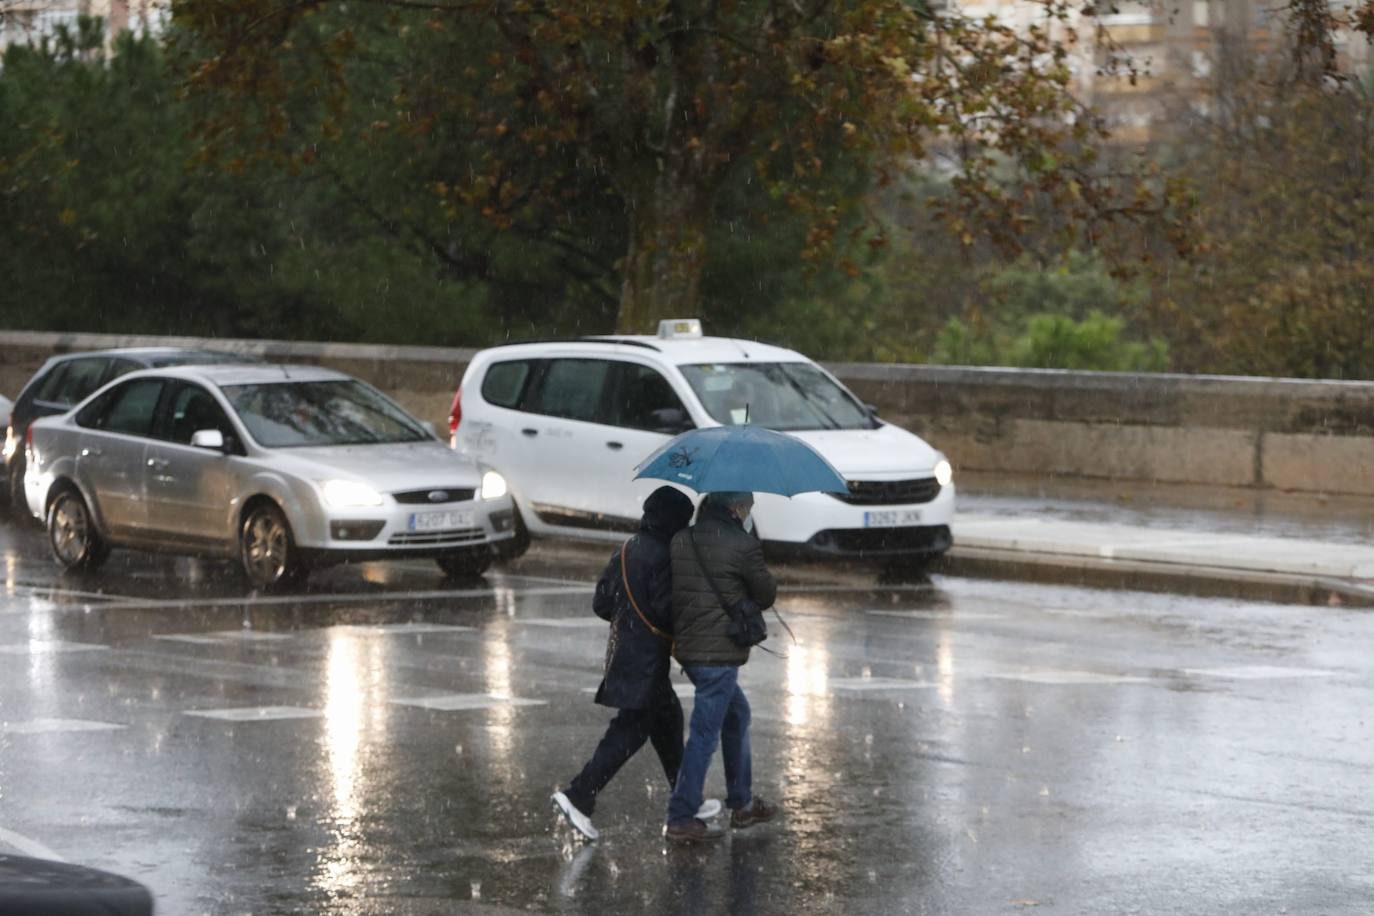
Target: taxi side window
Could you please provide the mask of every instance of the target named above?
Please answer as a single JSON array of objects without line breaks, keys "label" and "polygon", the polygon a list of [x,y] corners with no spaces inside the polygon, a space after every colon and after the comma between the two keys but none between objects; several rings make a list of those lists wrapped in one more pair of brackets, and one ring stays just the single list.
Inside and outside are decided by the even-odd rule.
[{"label": "taxi side window", "polygon": [[653,368],[634,363],[619,363],[618,368],[618,381],[612,407],[612,422],[617,426],[670,434],[675,434],[693,427],[689,416],[680,399],[666,378]]},{"label": "taxi side window", "polygon": [[521,405],[522,410],[568,419],[599,423],[606,422],[603,400],[612,364],[607,360],[569,358],[549,360],[534,390]]},{"label": "taxi side window", "polygon": [[481,391],[482,399],[493,405],[517,410],[520,398],[530,377],[533,363],[528,360],[518,360],[493,363],[488,369],[483,380]]}]

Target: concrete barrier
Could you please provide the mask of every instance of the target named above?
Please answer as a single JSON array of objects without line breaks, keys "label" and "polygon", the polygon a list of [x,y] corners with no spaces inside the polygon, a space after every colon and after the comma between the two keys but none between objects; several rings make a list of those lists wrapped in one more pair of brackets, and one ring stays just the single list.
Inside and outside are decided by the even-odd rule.
[{"label": "concrete barrier", "polygon": [[[1374,383],[1226,377],[840,363],[828,367],[889,420],[917,432],[947,453],[957,469],[1122,480],[1142,480],[1334,494],[1374,494]],[[445,427],[452,396],[473,349],[276,341],[161,337],[0,331],[0,393],[12,397],[45,359],[56,353],[129,346],[195,346],[229,350],[263,359],[323,365],[367,379],[440,429]]]}]

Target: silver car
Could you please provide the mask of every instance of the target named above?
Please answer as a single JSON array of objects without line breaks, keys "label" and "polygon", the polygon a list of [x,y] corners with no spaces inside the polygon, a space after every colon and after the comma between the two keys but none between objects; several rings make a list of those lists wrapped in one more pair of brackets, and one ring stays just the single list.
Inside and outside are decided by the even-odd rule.
[{"label": "silver car", "polygon": [[131,373],[102,388],[67,413],[32,422],[26,440],[25,496],[31,513],[45,522],[54,558],[68,570],[98,567],[113,546],[237,558],[254,587],[270,588],[302,578],[312,564],[382,558],[431,557],[451,576],[476,576],[491,563],[493,546],[514,536],[514,509],[503,477],[448,449],[428,427],[369,385],[338,372],[315,367],[246,365],[238,366],[188,366]]}]

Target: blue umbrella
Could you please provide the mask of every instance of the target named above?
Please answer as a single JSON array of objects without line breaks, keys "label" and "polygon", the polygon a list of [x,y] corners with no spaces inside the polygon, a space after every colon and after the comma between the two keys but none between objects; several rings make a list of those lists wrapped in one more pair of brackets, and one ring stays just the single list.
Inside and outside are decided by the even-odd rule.
[{"label": "blue umbrella", "polygon": [[805,442],[787,434],[749,425],[696,428],[675,437],[643,461],[637,468],[636,478],[662,479],[701,492],[735,491],[764,492],[789,496],[805,492],[847,492],[846,481],[829,462]]}]

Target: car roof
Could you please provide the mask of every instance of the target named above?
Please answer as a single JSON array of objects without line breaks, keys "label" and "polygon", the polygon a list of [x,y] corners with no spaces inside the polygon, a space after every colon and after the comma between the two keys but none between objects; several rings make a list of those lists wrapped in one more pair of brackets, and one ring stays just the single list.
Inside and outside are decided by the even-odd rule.
[{"label": "car roof", "polygon": [[158,370],[156,374],[164,376],[198,380],[220,386],[290,382],[351,381],[352,377],[342,372],[317,366],[286,364],[258,364],[230,364],[186,365]]},{"label": "car roof", "polygon": [[93,357],[117,357],[129,359],[146,365],[197,364],[258,362],[254,357],[227,352],[195,348],[173,347],[131,347],[67,353],[54,358],[58,361],[66,361],[74,359]]},{"label": "car roof", "polygon": [[795,351],[751,340],[725,337],[667,338],[645,335],[609,335],[605,336],[517,342],[497,346],[482,352],[495,356],[541,356],[556,352],[560,355],[577,354],[638,353],[660,362],[676,365],[687,365],[701,363],[776,362],[811,362],[808,358]]}]

